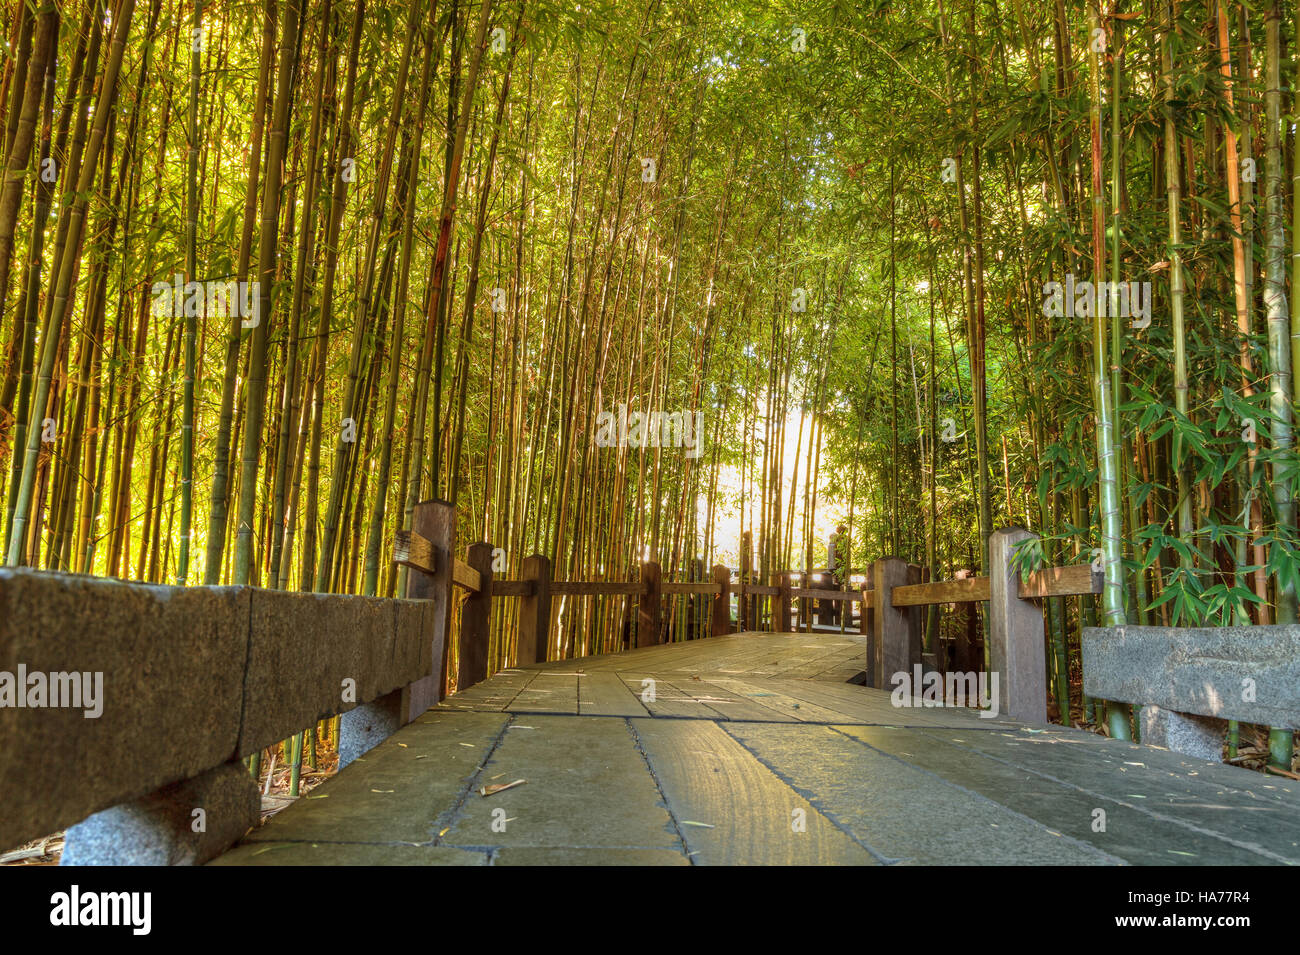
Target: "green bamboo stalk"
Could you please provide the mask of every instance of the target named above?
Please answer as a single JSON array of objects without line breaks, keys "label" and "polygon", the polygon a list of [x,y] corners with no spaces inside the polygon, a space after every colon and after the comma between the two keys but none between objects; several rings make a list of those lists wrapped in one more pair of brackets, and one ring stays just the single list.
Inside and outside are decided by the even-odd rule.
[{"label": "green bamboo stalk", "polygon": [[288,745],[292,752],[290,763],[291,767],[289,797],[296,798],[300,793],[300,783],[304,752],[305,732],[301,732],[292,736]]},{"label": "green bamboo stalk", "polygon": [[[192,484],[194,451],[196,344],[199,315],[192,314],[187,300],[185,309],[184,372],[182,425],[181,498],[181,525],[176,584],[184,587],[188,576],[192,520]],[[198,104],[201,68],[202,0],[195,0],[192,25],[190,92],[188,120],[188,147],[186,213],[186,282],[197,282],[197,222],[199,211],[198,184]],[[199,311],[206,311],[205,295],[199,294]]]},{"label": "green bamboo stalk", "polygon": [[[42,100],[47,61],[55,58],[60,19],[58,4],[48,0],[40,8],[30,62],[23,91],[21,110],[16,117],[12,142],[6,143],[3,181],[0,185],[0,315],[4,314],[8,290],[14,238],[26,182],[32,170],[29,163],[34,142],[39,108]],[[19,333],[17,314],[11,340],[16,340]],[[15,85],[15,98],[19,88]]]},{"label": "green bamboo stalk", "polygon": [[[1168,236],[1170,279],[1171,334],[1173,349],[1175,410],[1183,420],[1189,416],[1189,386],[1184,311],[1184,281],[1181,250],[1182,241],[1180,212],[1181,188],[1178,138],[1173,117],[1174,88],[1172,47],[1176,8],[1175,0],[1169,0],[1167,7],[1167,20],[1162,48],[1162,63],[1165,76],[1164,157],[1168,215]],[[1175,472],[1178,537],[1189,543],[1194,535],[1191,495],[1180,428],[1174,428],[1172,444],[1172,466]],[[1185,552],[1179,557],[1183,570],[1191,574],[1194,570],[1190,556]]]},{"label": "green bamboo stalk", "polygon": [[[1097,419],[1095,425],[1098,462],[1098,515],[1101,535],[1104,582],[1102,601],[1105,626],[1122,626],[1125,622],[1122,553],[1122,527],[1112,385],[1108,369],[1106,324],[1100,308],[1100,300],[1094,297],[1092,321],[1094,396]],[[1102,184],[1101,102],[1100,95],[1100,61],[1096,43],[1089,43],[1090,130],[1092,165],[1092,200],[1093,274],[1094,289],[1100,288],[1104,278],[1104,196]],[[1111,736],[1118,739],[1130,739],[1129,714],[1126,706],[1107,702],[1106,712]],[[1095,2],[1089,5],[1090,34],[1095,37],[1101,28],[1098,6]]]},{"label": "green bamboo stalk", "polygon": [[[1268,332],[1270,429],[1274,455],[1272,464],[1271,487],[1276,523],[1280,534],[1292,536],[1295,525],[1295,507],[1291,491],[1293,469],[1291,327],[1286,307],[1282,178],[1280,0],[1273,0],[1266,15],[1266,74],[1265,104],[1266,121],[1265,150],[1265,276],[1264,299]],[[1276,623],[1291,624],[1297,623],[1297,596],[1289,575],[1277,574],[1275,578]],[[1290,771],[1294,735],[1290,729],[1272,728],[1269,739],[1269,766]],[[1296,248],[1300,248],[1300,237],[1295,237]]]}]

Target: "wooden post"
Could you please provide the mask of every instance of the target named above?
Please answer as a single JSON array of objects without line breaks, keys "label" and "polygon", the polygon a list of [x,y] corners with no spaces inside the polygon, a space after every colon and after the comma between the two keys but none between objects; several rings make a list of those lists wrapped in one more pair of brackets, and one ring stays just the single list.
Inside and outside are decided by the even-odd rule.
[{"label": "wooden post", "polygon": [[641,581],[645,588],[639,598],[636,643],[637,648],[657,645],[660,641],[662,618],[661,572],[659,563],[654,562],[643,562],[641,566]]},{"label": "wooden post", "polygon": [[778,578],[779,593],[776,598],[777,604],[775,618],[775,632],[787,633],[792,632],[791,609],[791,574],[781,574]]},{"label": "wooden post", "polygon": [[712,580],[720,588],[718,593],[712,598],[712,617],[711,636],[717,637],[732,633],[730,617],[730,604],[731,590],[730,581],[731,573],[729,568],[723,565],[715,565],[712,569]]},{"label": "wooden post", "polygon": [[[885,689],[893,687],[892,676],[899,671],[910,675],[912,666],[910,613],[908,608],[897,608],[892,605],[891,592],[894,587],[907,585],[908,581],[908,566],[902,559],[887,557],[874,562],[873,568],[875,607],[874,612],[873,675],[875,688]],[[915,662],[920,663],[919,651]]]},{"label": "wooden post", "polygon": [[[909,608],[909,653],[913,663],[923,662],[924,644],[924,625],[927,608]],[[908,564],[908,584],[920,584],[928,581],[928,571],[918,565]]]},{"label": "wooden post", "polygon": [[866,685],[875,687],[874,616],[874,610],[868,607],[868,601],[874,597],[874,564],[869,564],[866,569],[866,578],[862,586],[863,600],[859,605],[859,632],[867,638]]},{"label": "wooden post", "polygon": [[997,530],[989,538],[990,597],[989,606],[989,633],[990,683],[994,675],[998,676],[998,712],[1000,716],[1031,722],[1047,723],[1046,700],[1046,671],[1042,609],[1036,602],[1019,598],[1019,576],[1012,566],[1012,558],[1016,548],[1023,542],[1037,536],[1022,528],[1014,527]]},{"label": "wooden post", "polygon": [[[983,670],[983,653],[978,637],[979,605],[974,603],[962,603],[955,605],[953,615],[957,625],[954,646],[954,669],[963,672],[977,672]],[[973,576],[971,569],[963,568],[955,572],[954,579],[961,580],[967,579]]]},{"label": "wooden post", "polygon": [[433,660],[442,662],[435,673],[406,687],[403,724],[410,722],[441,700],[446,663],[446,640],[452,595],[452,577],[455,549],[455,509],[450,503],[439,500],[418,502],[413,508],[411,530],[429,540],[433,546],[434,570],[432,574],[408,570],[405,596],[409,599],[428,599],[432,604],[430,639],[433,645]]},{"label": "wooden post", "polygon": [[534,554],[524,559],[520,571],[520,579],[531,581],[533,585],[533,593],[520,598],[516,666],[547,661],[549,642],[549,629],[551,614],[551,566],[548,558],[540,554]]},{"label": "wooden post", "polygon": [[[798,632],[806,632],[810,629],[811,617],[810,611],[811,601],[808,597],[796,599],[795,607],[797,612],[795,625]],[[810,574],[805,570],[798,575],[799,582],[798,586],[803,589],[811,589],[812,585]]]},{"label": "wooden post", "polygon": [[[691,594],[688,605],[691,609],[688,639],[698,639],[705,636],[708,616],[706,595],[700,594]],[[692,577],[695,582],[703,582],[707,579],[706,574],[706,566],[703,559],[697,558],[692,561]]]},{"label": "wooden post", "polygon": [[629,594],[623,599],[623,607],[620,622],[620,636],[618,648],[621,652],[632,648],[632,609],[634,602],[633,596]]},{"label": "wooden post", "polygon": [[459,691],[486,679],[488,664],[488,639],[490,615],[492,570],[492,544],[480,541],[468,547],[466,563],[478,572],[480,577],[480,590],[476,593],[470,593],[462,604],[457,685]]},{"label": "wooden post", "polygon": [[751,532],[746,531],[742,535],[740,550],[740,563],[738,581],[742,587],[737,608],[737,624],[739,632],[743,632],[755,629],[755,621],[756,597],[744,592],[743,587],[753,583],[752,575]]},{"label": "wooden post", "polygon": [[[837,622],[837,610],[842,609],[845,605],[828,600],[820,599],[816,602],[818,607],[817,620],[818,624],[825,626],[834,626]],[[824,589],[837,589],[833,574],[828,572],[824,575],[818,575],[822,577],[820,587]]]},{"label": "wooden post", "polygon": [[340,715],[338,749],[340,770],[440,701],[446,663],[444,650],[452,591],[455,538],[455,508],[445,501],[431,500],[417,503],[413,509],[411,531],[430,543],[432,552],[428,556],[433,568],[432,572],[408,566],[405,598],[429,601],[429,611],[425,616],[427,630],[425,636],[432,644],[433,672],[407,685]]}]

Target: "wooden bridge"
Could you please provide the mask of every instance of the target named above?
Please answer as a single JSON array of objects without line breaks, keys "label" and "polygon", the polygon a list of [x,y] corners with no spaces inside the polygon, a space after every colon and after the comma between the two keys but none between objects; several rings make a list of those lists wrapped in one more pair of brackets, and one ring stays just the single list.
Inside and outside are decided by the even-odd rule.
[{"label": "wooden bridge", "polygon": [[[979,717],[967,709],[893,707],[888,693],[851,684],[862,671],[867,642],[863,636],[747,633],[507,670],[433,708],[216,860],[219,865],[334,864],[952,864],[1123,864],[1300,862],[1300,793],[1242,770],[1195,761],[1152,747],[1113,742],[1080,730]],[[1269,845],[1284,830],[1287,845]]]},{"label": "wooden bridge", "polygon": [[[1098,592],[1100,583],[1087,565],[1018,573],[1012,557],[1029,533],[1000,530],[990,542],[990,577],[920,584],[902,560],[876,560],[861,591],[798,587],[792,574],[759,584],[714,567],[711,581],[665,582],[652,563],[633,581],[554,581],[545,557],[529,557],[517,580],[493,580],[490,544],[474,544],[458,559],[451,507],[426,501],[396,549],[408,570],[407,599],[391,600],[232,588],[171,588],[27,571],[0,571],[0,672],[59,674],[101,673],[98,717],[70,705],[0,707],[0,845],[13,845],[69,825],[63,863],[343,864],[1176,864],[1300,864],[1300,784],[1147,745],[1131,744],[1047,723],[1042,598]],[[1110,699],[1159,704],[1175,746],[1181,729],[1227,718],[1296,725],[1297,628],[1256,627],[1252,652],[1221,653],[1212,644],[1234,632],[1179,632],[1206,659],[1245,660],[1260,692],[1250,704],[1235,701],[1238,672],[1156,653],[1171,631],[1140,627],[1087,635],[1084,689]],[[258,828],[259,796],[241,760],[332,714],[341,714],[340,773]],[[989,673],[983,708],[950,705],[974,687],[921,650],[918,607],[987,600]],[[549,662],[554,594],[620,594],[636,605],[623,652]],[[493,600],[519,600],[515,665],[487,676],[487,635]],[[816,600],[857,606],[858,632],[791,632],[796,602]],[[710,635],[660,644],[665,594],[697,599]],[[445,639],[458,591],[458,692],[439,702]]]}]

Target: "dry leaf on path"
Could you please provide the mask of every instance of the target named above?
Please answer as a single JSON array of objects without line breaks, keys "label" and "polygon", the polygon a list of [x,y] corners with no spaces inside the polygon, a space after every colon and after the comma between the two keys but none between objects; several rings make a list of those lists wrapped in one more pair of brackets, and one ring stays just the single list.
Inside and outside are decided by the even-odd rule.
[{"label": "dry leaf on path", "polygon": [[514,781],[506,784],[494,784],[481,787],[479,791],[480,795],[484,797],[498,793],[526,783],[526,779],[518,779]]}]

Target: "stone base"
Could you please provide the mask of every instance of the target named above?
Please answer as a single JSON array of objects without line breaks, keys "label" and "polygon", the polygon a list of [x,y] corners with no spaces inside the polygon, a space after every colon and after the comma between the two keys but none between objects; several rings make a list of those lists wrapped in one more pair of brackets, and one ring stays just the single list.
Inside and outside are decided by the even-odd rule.
[{"label": "stone base", "polygon": [[339,770],[383,741],[402,727],[412,722],[431,707],[439,702],[440,678],[435,675],[429,675],[342,714],[340,718]]},{"label": "stone base", "polygon": [[1221,761],[1223,741],[1226,730],[1226,721],[1221,719],[1182,713],[1152,705],[1146,705],[1141,708],[1140,719],[1141,739],[1143,743],[1158,746],[1193,757],[1217,762]]},{"label": "stone base", "polygon": [[340,715],[338,752],[339,756],[338,766],[340,770],[382,742],[404,725],[403,712],[402,690],[397,690],[369,703],[363,704]]},{"label": "stone base", "polygon": [[67,830],[60,865],[199,865],[221,854],[260,820],[260,796],[244,764],[232,761],[192,779],[170,785],[145,797],[98,812]]}]

